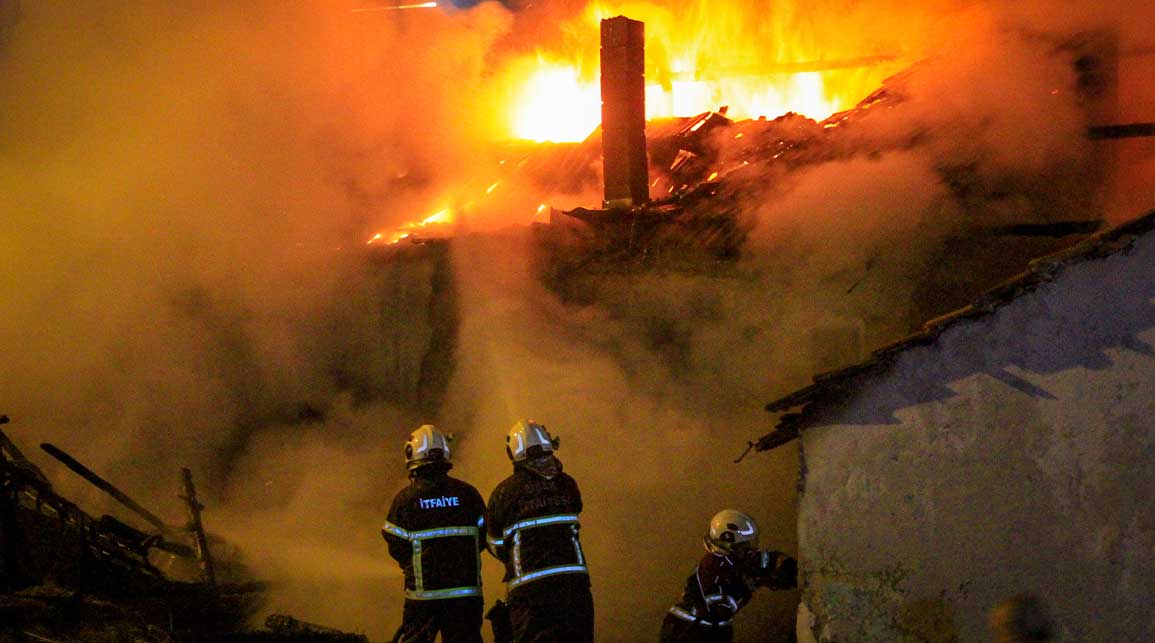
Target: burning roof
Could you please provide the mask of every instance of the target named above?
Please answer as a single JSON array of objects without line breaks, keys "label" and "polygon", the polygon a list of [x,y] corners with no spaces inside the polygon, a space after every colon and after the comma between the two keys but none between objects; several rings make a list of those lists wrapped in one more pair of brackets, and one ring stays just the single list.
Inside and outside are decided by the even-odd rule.
[{"label": "burning roof", "polygon": [[[778,516],[791,510],[782,488],[710,473],[731,454],[723,430],[746,432],[766,419],[760,404],[810,381],[815,340],[845,339],[845,363],[910,331],[912,299],[955,308],[947,288],[910,292],[927,275],[954,287],[1007,249],[991,230],[1095,216],[1068,196],[1096,182],[1097,159],[1087,148],[1071,55],[1036,36],[995,23],[993,12],[1017,3],[663,2],[639,12],[612,3],[538,2],[511,15],[490,1],[467,11],[346,11],[375,1],[151,4],[147,13],[109,1],[86,13],[62,3],[22,3],[15,27],[1,18],[3,180],[11,221],[6,242],[5,389],[16,408],[60,444],[85,429],[84,459],[151,481],[181,458],[213,474],[206,500],[279,529],[236,529],[255,559],[294,582],[288,601],[340,585],[344,593],[309,619],[390,631],[391,566],[376,542],[349,526],[375,523],[375,500],[405,473],[390,474],[396,451],[378,447],[415,416],[449,418],[478,445],[517,408],[581,429],[591,497],[631,496],[636,507],[603,502],[591,542],[636,524],[637,507],[662,507],[664,524],[678,529],[731,492]],[[596,83],[597,19],[622,13],[647,22],[651,204],[617,211],[601,209]],[[600,569],[659,587],[679,555],[659,547],[632,557],[604,545]],[[605,601],[609,638],[628,639],[662,598],[640,596],[633,602]],[[623,424],[645,427],[663,447],[619,461],[599,455]],[[463,471],[494,471],[501,451],[463,449]],[[766,537],[791,547],[792,529],[768,523]],[[893,74],[934,53],[931,73]],[[961,6],[968,14],[934,31],[930,22]],[[702,471],[671,486],[656,483],[675,470]],[[385,244],[409,220],[404,241]],[[568,143],[509,142],[515,136]]]}]

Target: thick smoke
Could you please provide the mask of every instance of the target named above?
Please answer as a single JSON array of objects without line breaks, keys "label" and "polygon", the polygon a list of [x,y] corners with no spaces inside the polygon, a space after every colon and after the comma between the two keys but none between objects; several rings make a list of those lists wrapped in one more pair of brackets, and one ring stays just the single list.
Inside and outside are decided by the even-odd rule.
[{"label": "thick smoke", "polygon": [[[4,194],[0,399],[17,443],[55,442],[174,522],[177,467],[191,466],[202,486],[208,526],[239,545],[252,572],[274,582],[267,609],[386,639],[400,619],[400,579],[377,534],[391,495],[404,483],[399,447],[408,430],[429,419],[416,401],[431,329],[432,267],[425,261],[375,262],[361,250],[372,232],[426,215],[429,204],[471,182],[489,183],[486,135],[498,128],[488,84],[504,53],[558,30],[559,15],[577,15],[580,2],[513,15],[493,2],[462,12],[355,12],[353,3],[108,3],[0,3],[0,189]],[[535,244],[524,228],[499,229],[488,212],[454,246],[451,259],[460,309],[455,368],[436,420],[459,435],[456,472],[486,494],[508,471],[502,435],[517,417],[532,416],[563,437],[561,457],[585,491],[584,537],[592,567],[602,640],[650,639],[700,552],[700,535],[711,513],[728,505],[750,511],[763,527],[762,545],[793,551],[796,454],[790,447],[731,464],[747,442],[773,427],[761,405],[907,331],[912,286],[944,232],[961,223],[1043,220],[1086,201],[1088,186],[1078,183],[1097,152],[1083,141],[1084,116],[1067,42],[1078,33],[1111,27],[1101,3],[880,2],[775,4],[777,16],[820,42],[851,30],[869,55],[888,50],[915,61],[904,104],[869,116],[857,130],[860,153],[763,182],[748,191],[749,244],[732,272],[721,275],[617,275],[598,284],[595,305],[563,303],[534,277]],[[761,596],[739,619],[742,640],[765,640],[788,631],[794,596]],[[59,488],[97,513],[116,509],[46,458],[38,458]],[[1122,49],[1151,48],[1152,11],[1129,9],[1119,33]],[[512,213],[549,198],[520,188],[507,202]],[[486,560],[487,598],[500,596],[499,567]]]},{"label": "thick smoke", "polygon": [[[562,457],[587,490],[586,525],[602,634],[615,641],[649,637],[697,556],[699,531],[711,512],[726,505],[752,510],[764,526],[764,544],[789,550],[794,546],[792,497],[793,455],[788,449],[736,467],[730,463],[745,439],[768,430],[761,403],[808,383],[811,373],[865,357],[865,351],[903,337],[918,320],[909,317],[915,287],[945,234],[967,226],[1093,217],[1096,151],[1083,140],[1088,118],[1079,97],[1071,43],[1081,32],[1105,27],[1084,12],[1079,23],[1025,22],[1021,11],[974,4],[936,19],[927,38],[941,44],[904,80],[907,102],[868,117],[858,131],[859,153],[782,177],[750,191],[751,238],[735,273],[721,276],[642,274],[604,276],[595,287],[594,306],[563,305],[528,272],[534,244],[521,234],[460,239],[455,257],[463,299],[462,354],[447,419],[489,442],[466,441],[463,457],[482,467],[473,479],[490,486],[505,474],[499,448],[502,428],[519,415],[531,414],[565,436]],[[748,641],[786,635],[769,621],[789,614],[788,597],[778,596],[750,609],[739,632]]]},{"label": "thick smoke", "polygon": [[[429,266],[368,263],[363,247],[372,230],[409,220],[426,187],[467,169],[486,126],[483,118],[461,118],[481,78],[489,46],[508,26],[508,13],[491,5],[466,14],[433,13],[420,17],[355,14],[353,3],[22,3],[5,3],[0,56],[0,187],[5,196],[2,289],[0,396],[14,439],[31,453],[38,441],[54,442],[176,525],[184,519],[175,497],[180,466],[192,467],[207,506],[206,523],[240,545],[257,575],[275,582],[269,608],[381,636],[397,602],[378,532],[388,497],[400,482],[398,441],[413,422],[419,368],[429,334],[424,316],[430,288]],[[96,513],[108,511],[135,520],[53,461],[40,458],[59,489]],[[339,602],[317,601],[317,596],[342,596]]]}]

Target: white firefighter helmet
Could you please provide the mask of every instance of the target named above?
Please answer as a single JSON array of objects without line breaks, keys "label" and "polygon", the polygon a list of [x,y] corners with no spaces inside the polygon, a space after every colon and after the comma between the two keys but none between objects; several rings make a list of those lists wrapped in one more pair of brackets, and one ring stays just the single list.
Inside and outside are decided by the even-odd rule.
[{"label": "white firefighter helmet", "polygon": [[507,454],[512,461],[517,462],[522,461],[529,457],[545,453],[551,453],[559,447],[560,439],[556,437],[551,437],[545,426],[534,421],[522,419],[517,421],[510,430],[506,438],[506,448]]},{"label": "white firefighter helmet", "polygon": [[741,511],[730,509],[726,509],[717,513],[710,521],[708,530],[704,537],[705,546],[710,552],[718,554],[727,554],[742,548],[756,548],[758,544],[758,526],[753,518]]},{"label": "white firefighter helmet", "polygon": [[453,438],[452,434],[445,434],[434,426],[426,424],[411,432],[410,439],[406,442],[404,450],[408,469],[412,470],[423,465],[435,462],[449,462],[451,454],[449,444]]}]

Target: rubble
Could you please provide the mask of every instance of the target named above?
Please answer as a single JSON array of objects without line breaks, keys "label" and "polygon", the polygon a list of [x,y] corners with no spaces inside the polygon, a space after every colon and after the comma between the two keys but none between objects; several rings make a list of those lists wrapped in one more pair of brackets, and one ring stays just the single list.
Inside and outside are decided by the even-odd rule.
[{"label": "rubble", "polygon": [[298,620],[290,616],[275,614],[266,619],[265,626],[270,632],[286,637],[282,640],[290,640],[294,638],[311,641],[330,641],[334,643],[367,643],[368,639],[364,636],[359,634],[348,634],[335,629]]},{"label": "rubble", "polygon": [[[582,276],[647,270],[726,274],[739,255],[753,221],[745,220],[742,204],[801,168],[881,150],[865,150],[849,136],[868,112],[887,108],[905,101],[904,84],[909,76],[900,73],[853,108],[820,122],[792,112],[773,119],[732,120],[724,107],[692,117],[653,120],[646,125],[651,201],[634,206],[553,211],[549,223],[534,230],[542,252],[538,266],[544,281],[564,296],[582,288],[569,282]],[[595,179],[600,129],[578,146],[539,146],[525,151],[523,157],[511,166],[513,171],[525,173],[534,184],[560,191],[562,187],[587,188]]]},{"label": "rubble", "polygon": [[107,493],[121,504],[142,518],[156,529],[158,533],[153,536],[139,532],[109,516],[101,517],[101,523],[108,523],[127,541],[136,542],[138,548],[156,547],[181,556],[192,557],[192,549],[177,542],[166,541],[164,537],[175,537],[175,530],[116,487],[93,472],[64,451],[49,443],[42,443],[41,448],[73,471],[98,488]]},{"label": "rubble", "polygon": [[[118,500],[153,527],[153,532],[142,531],[108,514],[96,519],[56,492],[51,482],[4,432],[0,430],[0,643],[35,641],[102,643],[180,643],[187,642],[304,641],[363,642],[366,638],[281,617],[265,630],[252,630],[248,624],[262,606],[266,584],[248,579],[242,564],[229,560],[221,583],[209,547],[224,549],[220,540],[204,532],[191,471],[182,469],[183,491],[191,523],[186,527],[172,527],[59,448],[46,444],[42,446],[70,468]],[[7,416],[0,416],[0,425],[8,422]],[[189,566],[197,570],[189,579]]]},{"label": "rubble", "polygon": [[185,502],[189,517],[189,529],[195,540],[195,554],[198,565],[202,572],[205,581],[211,588],[216,586],[215,570],[201,518],[201,511],[204,507],[198,501],[190,469],[182,467],[182,483],[184,495],[180,496]]}]

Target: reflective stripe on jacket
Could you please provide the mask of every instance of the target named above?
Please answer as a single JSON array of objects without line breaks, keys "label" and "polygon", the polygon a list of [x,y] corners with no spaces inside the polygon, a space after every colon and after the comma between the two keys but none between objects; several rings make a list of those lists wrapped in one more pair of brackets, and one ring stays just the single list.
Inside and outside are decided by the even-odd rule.
[{"label": "reflective stripe on jacket", "polygon": [[705,619],[704,615],[699,615],[686,611],[676,605],[669,609],[669,613],[680,619],[704,627],[728,627],[732,625],[732,621],[728,620],[713,622]]},{"label": "reflective stripe on jacket", "polygon": [[580,512],[582,508],[581,496],[575,481],[565,473],[546,478],[518,465],[513,474],[499,485],[491,496],[488,507],[487,544],[491,552],[506,565],[505,581],[511,593],[542,580],[561,575],[583,575],[588,579],[588,569],[580,541]]},{"label": "reflective stripe on jacket", "polygon": [[687,579],[681,600],[668,611],[676,617],[704,627],[726,627],[731,625],[731,620],[749,600],[755,587],[760,586],[788,589],[794,587],[793,577],[796,569],[792,558],[780,552],[769,550],[748,550],[741,553],[729,555],[708,553],[702,558],[691,576]]},{"label": "reflective stripe on jacket", "polygon": [[447,476],[418,476],[395,497],[382,533],[389,545],[390,554],[400,563],[405,575],[405,597],[412,600],[430,600],[482,596],[479,551],[485,547],[480,537],[485,529],[484,509],[480,495],[471,485]]},{"label": "reflective stripe on jacket", "polygon": [[742,567],[731,557],[707,553],[687,580],[681,600],[669,612],[682,619],[703,627],[729,627],[732,618],[750,598],[752,590],[745,578]]}]

